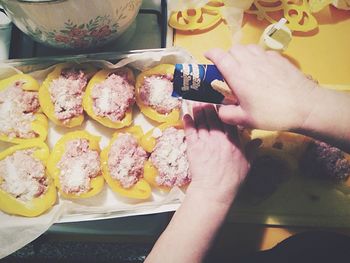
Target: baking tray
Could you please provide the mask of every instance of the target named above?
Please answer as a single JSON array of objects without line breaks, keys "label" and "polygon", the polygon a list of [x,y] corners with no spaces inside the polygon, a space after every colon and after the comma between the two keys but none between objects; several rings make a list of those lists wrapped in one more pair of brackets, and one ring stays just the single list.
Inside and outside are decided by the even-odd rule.
[{"label": "baking tray", "polygon": [[[275,186],[261,196],[243,186],[239,195],[231,210],[228,220],[232,222],[243,223],[253,223],[273,225],[305,226],[340,227],[350,227],[350,197],[349,199],[350,189],[346,184],[336,184],[303,176],[296,169],[295,173],[274,184]],[[4,69],[13,68],[29,73],[46,68],[54,64],[65,62],[74,62],[81,63],[93,60],[97,61],[104,60],[115,63],[126,58],[144,56],[159,57],[155,63],[178,63],[193,62],[193,57],[182,49],[178,48],[142,50],[123,52],[112,52],[71,56],[47,57],[40,58],[8,60],[2,63],[0,69],[1,75],[11,74]],[[185,193],[177,191],[170,193],[168,197],[154,193],[154,201],[169,198],[163,203],[150,202],[142,206],[142,202],[131,201],[119,197],[112,193],[106,185],[103,193],[89,200],[76,201],[83,206],[94,206],[103,204],[105,198],[115,201],[119,204],[128,204],[130,207],[105,211],[97,209],[88,213],[78,209],[61,217],[57,222],[77,222],[137,215],[151,214],[177,210]],[[107,145],[113,130],[106,128],[87,118],[84,128],[93,133],[102,136],[101,148]],[[48,143],[51,148],[60,135],[64,134],[68,129],[50,126]],[[154,123],[150,122],[139,113],[133,122],[142,126],[145,132],[153,127]],[[260,187],[267,187],[263,183]],[[134,205],[135,209],[130,208]]]},{"label": "baking tray", "polygon": [[[184,195],[183,191],[177,188],[166,194],[154,191],[150,200],[142,201],[133,200],[121,197],[116,194],[105,184],[103,191],[97,196],[90,198],[78,200],[65,200],[59,197],[59,206],[63,201],[62,215],[55,223],[77,222],[139,215],[152,214],[176,210],[180,203]],[[0,64],[0,78],[4,78],[13,74],[18,70],[24,73],[32,74],[36,77],[41,76],[40,72],[56,64],[65,62],[82,63],[93,63],[100,68],[105,66],[112,67],[117,63],[124,62],[130,67],[134,69],[136,75],[145,68],[149,68],[161,63],[178,63],[193,62],[192,56],[182,49],[176,48],[169,48],[167,49],[159,49],[139,50],[124,52],[111,52],[91,54],[86,54],[70,56],[59,56],[36,58],[7,60]],[[100,146],[102,150],[107,146],[112,135],[117,130],[106,128],[87,116],[81,127],[71,128],[58,127],[49,121],[49,130],[47,144],[51,150],[60,137],[67,132],[71,131],[84,129],[93,134],[101,137]],[[141,114],[135,104],[133,115],[134,124],[142,126],[144,133],[158,125],[145,117]],[[0,151],[12,145],[1,141],[0,146]],[[45,77],[39,77],[38,81],[41,82]],[[126,58],[129,62],[125,62]]]}]

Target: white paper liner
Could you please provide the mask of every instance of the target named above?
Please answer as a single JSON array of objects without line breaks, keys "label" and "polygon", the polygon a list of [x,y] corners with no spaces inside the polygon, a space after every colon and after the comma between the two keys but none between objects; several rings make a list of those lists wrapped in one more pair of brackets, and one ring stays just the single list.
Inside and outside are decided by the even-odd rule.
[{"label": "white paper liner", "polygon": [[[177,188],[172,189],[169,193],[161,193],[153,190],[151,199],[143,201],[135,200],[122,197],[112,191],[106,183],[102,192],[97,196],[85,199],[77,200],[69,200],[59,197],[59,200],[53,208],[41,216],[34,218],[28,218],[8,215],[0,211],[0,259],[19,249],[35,239],[45,232],[52,224],[62,222],[73,222],[120,217],[149,214],[164,212],[173,211],[178,207],[185,195],[181,189]],[[148,52],[137,54],[130,54],[124,59],[115,64],[102,60],[92,60],[82,59],[83,63],[91,63],[98,67],[107,68],[118,68],[124,66],[128,66],[136,70],[145,70],[162,63],[195,63],[193,57],[185,51],[177,48],[162,51]],[[112,135],[116,130],[107,128],[86,116],[86,119],[81,127],[70,129],[56,126],[50,121],[47,143],[51,149],[62,135],[70,131],[84,129],[95,135],[101,136],[100,146],[102,150],[107,146]],[[140,125],[145,133],[157,124],[146,119],[134,105],[134,125]],[[16,69],[5,64],[0,64],[0,80],[20,72]],[[33,76],[41,83],[54,66],[48,68],[28,73]],[[7,143],[0,143],[0,151],[11,145]],[[183,103],[183,112],[187,112],[187,104]]]},{"label": "white paper liner", "polygon": [[0,212],[0,259],[9,255],[32,241],[48,230],[51,225],[58,221],[62,214],[64,214],[64,204],[58,204],[53,207],[50,211],[39,217],[33,218],[28,218],[8,215],[4,213]]}]

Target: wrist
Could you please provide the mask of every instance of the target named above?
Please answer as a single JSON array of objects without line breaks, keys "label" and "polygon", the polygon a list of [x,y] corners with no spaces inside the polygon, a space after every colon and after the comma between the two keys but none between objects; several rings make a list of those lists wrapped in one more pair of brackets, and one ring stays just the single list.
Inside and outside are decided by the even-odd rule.
[{"label": "wrist", "polygon": [[228,207],[230,207],[236,195],[238,188],[238,186],[234,187],[228,187],[224,189],[220,189],[220,188],[214,186],[205,188],[197,185],[195,184],[190,184],[186,192],[186,199],[191,200],[200,200],[208,205]]},{"label": "wrist", "polygon": [[310,119],[313,119],[316,109],[317,103],[314,102],[317,102],[322,101],[320,92],[320,88],[318,84],[313,81],[307,80],[304,87],[301,88],[305,89],[305,93],[301,96],[300,97],[301,99],[296,102],[300,105],[298,107],[300,110],[299,115],[299,119],[294,126],[292,126],[290,130],[292,131],[299,132],[303,133],[303,131],[307,130],[309,125]]}]

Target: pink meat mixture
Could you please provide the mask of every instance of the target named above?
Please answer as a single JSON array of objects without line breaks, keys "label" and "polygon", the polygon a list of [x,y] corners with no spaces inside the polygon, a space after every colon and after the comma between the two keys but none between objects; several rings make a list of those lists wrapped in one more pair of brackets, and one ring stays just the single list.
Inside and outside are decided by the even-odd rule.
[{"label": "pink meat mixture", "polygon": [[94,86],[92,90],[93,108],[96,115],[109,118],[111,121],[115,122],[119,121],[123,119],[125,115],[127,110],[132,106],[135,100],[135,90],[133,85],[128,82],[127,77],[115,74],[111,74],[106,80],[101,83]]},{"label": "pink meat mixture", "polygon": [[185,135],[183,130],[179,130],[171,127],[164,130],[161,135],[157,140],[155,148],[150,157],[150,159],[153,164],[157,169],[159,174],[156,179],[157,183],[162,186],[170,187],[179,186],[183,186],[187,184],[191,181],[191,176],[189,172],[189,164],[187,156],[187,148],[185,140]]},{"label": "pink meat mixture", "polygon": [[149,77],[145,77],[144,82],[140,89],[140,97],[144,104],[153,108],[159,113],[164,114],[170,113],[174,109],[181,107],[181,101],[176,98],[172,97],[171,95],[173,91],[173,85],[172,81],[173,77],[170,75],[154,75]]},{"label": "pink meat mixture", "polygon": [[25,113],[29,113],[36,112],[39,108],[40,106],[38,96],[38,92],[34,91],[24,91],[22,88],[23,82],[17,81],[14,87],[16,89],[9,91],[12,93],[12,97],[16,97],[18,101],[18,105],[16,106],[20,107],[22,112]]},{"label": "pink meat mixture", "polygon": [[23,82],[17,81],[13,86],[9,87],[2,91],[0,91],[0,134],[8,136],[12,138],[33,138],[37,136],[37,135],[32,129],[31,123],[36,119],[34,115],[40,107],[38,97],[38,92],[32,91],[24,91],[22,88]]},{"label": "pink meat mixture", "polygon": [[49,90],[52,102],[54,105],[54,110],[56,118],[63,122],[67,122],[71,119],[75,117],[79,116],[83,114],[82,100],[86,86],[88,81],[87,77],[82,70],[71,69],[63,71],[58,79],[54,79],[51,83]]},{"label": "pink meat mixture", "polygon": [[112,178],[119,181],[123,188],[130,188],[139,181],[139,179],[143,177],[144,168],[144,163],[147,158],[147,154],[142,147],[138,146],[137,140],[131,135],[126,133],[119,135],[112,145],[108,157],[108,166],[110,174]]},{"label": "pink meat mixture", "polygon": [[17,151],[13,154],[0,161],[0,189],[8,193],[19,200],[25,202],[29,201],[40,196],[46,192],[48,187],[48,179],[45,174],[45,167],[41,161],[33,157],[34,148],[33,149],[25,150]]},{"label": "pink meat mixture", "polygon": [[88,140],[84,139],[75,139],[66,143],[65,147],[66,149],[60,161],[57,166],[60,170],[60,174],[59,179],[60,179],[61,187],[63,192],[69,194],[75,194],[77,195],[88,192],[91,188],[90,184],[90,180],[100,175],[101,171],[100,166],[100,159],[99,154],[97,151],[89,149],[89,144]]}]

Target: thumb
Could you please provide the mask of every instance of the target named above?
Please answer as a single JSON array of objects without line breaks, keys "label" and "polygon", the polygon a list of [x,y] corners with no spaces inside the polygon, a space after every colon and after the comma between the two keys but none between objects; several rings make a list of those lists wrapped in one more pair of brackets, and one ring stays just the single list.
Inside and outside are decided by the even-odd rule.
[{"label": "thumb", "polygon": [[220,106],[218,113],[219,118],[225,123],[227,124],[234,125],[239,125],[246,126],[246,119],[245,114],[242,110],[242,108],[238,105],[222,105],[224,106]]}]

